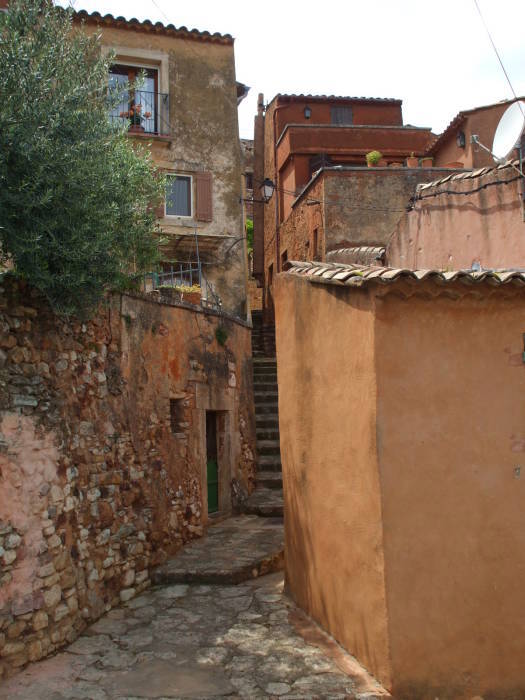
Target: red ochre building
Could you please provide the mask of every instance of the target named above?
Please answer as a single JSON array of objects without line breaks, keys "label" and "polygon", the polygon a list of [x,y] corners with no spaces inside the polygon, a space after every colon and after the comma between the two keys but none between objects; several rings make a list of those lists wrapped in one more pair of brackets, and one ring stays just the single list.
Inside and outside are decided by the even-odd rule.
[{"label": "red ochre building", "polygon": [[[265,177],[275,182],[275,192],[268,204],[254,203],[254,273],[259,285],[264,287],[265,319],[270,320],[273,316],[272,290],[273,278],[282,268],[281,230],[291,215],[297,198],[323,168],[367,168],[366,154],[373,150],[380,151],[383,157],[379,165],[382,170],[403,166],[408,156],[422,157],[436,138],[430,129],[403,124],[401,104],[399,99],[278,94],[264,107],[263,95],[259,95],[258,113],[255,118],[254,141],[254,189],[256,193]],[[304,241],[303,249],[310,249],[302,256],[307,259],[324,258],[324,228],[321,220],[316,228],[318,241]],[[307,226],[302,235],[299,230],[296,235],[309,237]]]}]

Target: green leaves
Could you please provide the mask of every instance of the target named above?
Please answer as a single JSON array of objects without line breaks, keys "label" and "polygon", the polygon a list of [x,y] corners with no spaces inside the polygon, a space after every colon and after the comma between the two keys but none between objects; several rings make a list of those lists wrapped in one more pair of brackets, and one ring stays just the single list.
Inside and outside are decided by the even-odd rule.
[{"label": "green leaves", "polygon": [[9,259],[18,272],[47,295],[55,310],[68,314],[86,314],[95,306],[107,287],[127,287],[153,267],[158,259],[158,233],[155,228],[154,207],[162,200],[164,180],[155,170],[148,151],[132,144],[122,128],[116,128],[107,117],[113,100],[118,100],[118,95],[108,96],[108,73],[111,57],[101,55],[99,39],[72,28],[70,11],[55,8],[45,0],[13,0],[7,13],[0,13],[0,259]]}]

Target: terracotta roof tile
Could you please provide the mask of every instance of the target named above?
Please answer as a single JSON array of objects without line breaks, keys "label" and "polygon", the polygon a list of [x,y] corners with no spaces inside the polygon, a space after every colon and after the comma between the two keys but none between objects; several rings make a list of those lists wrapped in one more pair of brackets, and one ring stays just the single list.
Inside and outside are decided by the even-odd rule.
[{"label": "terracotta roof tile", "polygon": [[384,260],[386,249],[382,246],[361,246],[357,247],[351,247],[332,250],[326,255],[328,262],[339,262],[345,264],[360,264],[369,265],[374,264],[378,261]]},{"label": "terracotta roof tile", "polygon": [[122,16],[116,17],[110,14],[103,15],[97,11],[89,13],[85,10],[74,11],[74,18],[81,21],[90,21],[102,25],[107,25],[115,27],[122,26],[153,33],[171,35],[186,38],[217,43],[233,44],[233,37],[229,34],[212,33],[195,29],[189,29],[183,26],[177,28],[172,24],[166,25],[159,21],[154,23],[148,19],[141,21],[135,18],[127,19]]},{"label": "terracotta roof tile", "polygon": [[475,179],[499,170],[507,169],[515,173],[515,169],[520,167],[519,160],[510,161],[493,167],[485,167],[474,171],[460,172],[456,174],[451,174],[434,181],[426,183],[421,183],[416,186],[416,200],[417,198],[417,194],[444,184],[448,182],[465,180],[466,179]]},{"label": "terracotta roof tile", "polygon": [[375,266],[357,265],[350,265],[332,262],[289,261],[285,266],[285,271],[289,274],[307,278],[312,282],[353,287],[360,287],[371,283],[380,284],[392,284],[401,279],[409,279],[418,282],[430,280],[438,284],[447,284],[455,282],[460,282],[466,284],[477,284],[486,282],[495,286],[502,286],[509,283],[521,285],[525,285],[525,270],[467,270],[445,271],[433,269],[415,270]]},{"label": "terracotta roof tile", "polygon": [[395,98],[356,96],[324,95],[326,94],[317,95],[311,94],[284,94],[278,93],[271,99],[269,104],[278,99],[301,100],[308,100],[313,102],[318,101],[357,101],[362,102],[402,104],[402,100]]}]

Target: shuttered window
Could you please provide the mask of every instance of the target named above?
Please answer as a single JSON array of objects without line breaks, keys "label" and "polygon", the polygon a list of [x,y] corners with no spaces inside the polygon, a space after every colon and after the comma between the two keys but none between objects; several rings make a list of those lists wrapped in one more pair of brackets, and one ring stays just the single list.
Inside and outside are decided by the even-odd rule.
[{"label": "shuttered window", "polygon": [[192,176],[169,174],[167,177],[166,188],[166,195],[165,210],[166,216],[175,216],[192,217]]},{"label": "shuttered window", "polygon": [[195,218],[199,221],[212,221],[213,212],[212,203],[212,174],[208,172],[203,172],[201,173],[196,173],[195,176],[196,187]]},{"label": "shuttered window", "polygon": [[353,115],[351,106],[339,106],[335,107],[331,107],[331,124],[347,125],[351,125],[353,122]]}]

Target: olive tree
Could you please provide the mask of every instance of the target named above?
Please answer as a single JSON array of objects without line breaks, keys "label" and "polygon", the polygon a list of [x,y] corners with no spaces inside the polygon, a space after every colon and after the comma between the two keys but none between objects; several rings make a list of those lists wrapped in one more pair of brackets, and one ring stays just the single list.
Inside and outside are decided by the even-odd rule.
[{"label": "olive tree", "polygon": [[100,37],[88,34],[72,24],[72,11],[54,7],[48,0],[11,0],[7,13],[0,13],[0,263],[11,268],[43,292],[57,311],[64,313],[85,313],[96,305],[107,287],[120,288],[134,283],[146,271],[153,267],[158,257],[158,232],[155,227],[155,207],[159,204],[164,186],[162,177],[156,173],[147,150],[136,145],[126,135],[126,124],[112,123],[108,114],[120,97],[108,92],[108,72],[112,57],[101,53]]}]

